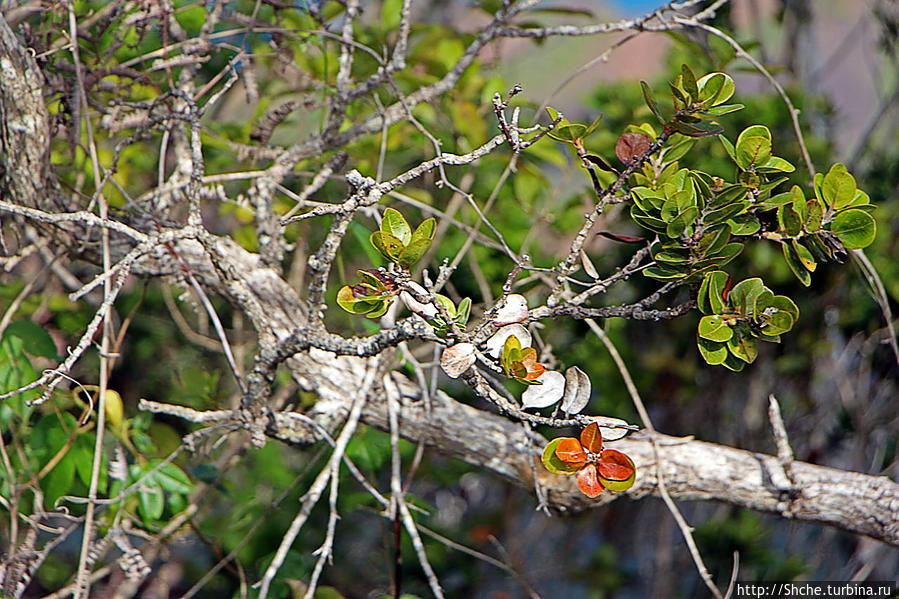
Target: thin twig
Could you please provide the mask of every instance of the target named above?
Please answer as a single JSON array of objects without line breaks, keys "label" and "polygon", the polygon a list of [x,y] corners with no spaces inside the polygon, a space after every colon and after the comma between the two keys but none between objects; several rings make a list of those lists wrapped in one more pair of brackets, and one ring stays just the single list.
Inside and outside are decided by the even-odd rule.
[{"label": "thin twig", "polygon": [[663,453],[659,447],[656,437],[656,433],[643,402],[624,362],[614,345],[602,329],[592,320],[586,320],[587,324],[607,348],[621,375],[637,411],[649,435],[652,445],[655,459],[657,486],[660,495],[671,513],[681,532],[700,576],[713,595],[717,599],[723,599],[722,594],[714,583],[703,561],[692,535],[692,529],[683,517],[678,508],[668,493],[662,472]]},{"label": "thin twig", "polygon": [[321,470],[303,499],[301,507],[284,536],[271,562],[259,584],[259,599],[266,599],[271,582],[283,563],[290,548],[319,498],[334,471],[334,463],[339,463],[356,428],[376,374],[380,370],[382,359],[374,358],[367,361],[366,373],[359,389],[355,391],[355,398],[344,426],[335,442],[335,446],[327,466]]}]

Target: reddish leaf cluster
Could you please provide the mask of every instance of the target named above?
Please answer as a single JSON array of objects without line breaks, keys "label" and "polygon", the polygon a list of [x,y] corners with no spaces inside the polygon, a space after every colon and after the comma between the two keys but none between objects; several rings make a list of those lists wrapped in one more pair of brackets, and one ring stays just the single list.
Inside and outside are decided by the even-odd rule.
[{"label": "reddish leaf cluster", "polygon": [[592,423],[581,432],[580,439],[572,437],[560,437],[553,440],[547,445],[543,453],[543,463],[551,473],[566,475],[576,474],[578,488],[587,496],[593,498],[601,494],[604,489],[619,492],[626,491],[634,484],[636,471],[633,461],[624,453],[611,449],[603,449],[603,441],[599,425]]}]

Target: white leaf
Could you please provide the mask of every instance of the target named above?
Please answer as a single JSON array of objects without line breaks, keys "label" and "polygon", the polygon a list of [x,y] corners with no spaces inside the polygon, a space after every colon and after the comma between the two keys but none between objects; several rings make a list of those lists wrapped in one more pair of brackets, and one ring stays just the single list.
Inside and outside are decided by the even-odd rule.
[{"label": "white leaf", "polygon": [[580,254],[582,265],[586,274],[595,280],[599,279],[599,274],[592,262],[584,251],[585,250],[581,249]]},{"label": "white leaf", "polygon": [[441,356],[440,363],[443,370],[450,378],[457,378],[471,367],[476,360],[475,347],[472,343],[458,343],[444,350]]},{"label": "white leaf", "polygon": [[500,328],[492,337],[486,341],[487,354],[497,359],[501,356],[504,345],[509,336],[514,335],[519,341],[522,348],[530,347],[532,339],[528,330],[523,326],[519,324],[511,324]]},{"label": "white leaf", "polygon": [[[437,308],[431,304],[423,304],[412,297],[409,293],[402,291],[400,294],[400,298],[409,310],[418,315],[426,319],[433,319],[438,313]],[[423,294],[427,294],[426,290]]]},{"label": "white leaf", "polygon": [[[604,441],[613,441],[622,438],[631,432],[631,430],[623,427],[628,425],[627,421],[621,419],[609,417],[594,417],[590,419],[599,425],[601,434]],[[614,428],[609,427],[614,426]]]},{"label": "white leaf", "polygon": [[568,414],[578,414],[584,409],[589,401],[591,393],[591,382],[588,376],[578,366],[571,366],[566,370],[565,377],[566,382],[565,386],[564,397],[561,406],[562,410]]},{"label": "white leaf", "polygon": [[560,372],[547,370],[536,380],[543,384],[529,386],[522,394],[521,399],[523,408],[542,408],[547,407],[557,402],[562,397],[565,386],[565,378]]},{"label": "white leaf", "polygon": [[493,323],[498,326],[523,322],[528,317],[528,310],[526,298],[519,294],[510,294],[501,308],[500,307],[493,319]]}]

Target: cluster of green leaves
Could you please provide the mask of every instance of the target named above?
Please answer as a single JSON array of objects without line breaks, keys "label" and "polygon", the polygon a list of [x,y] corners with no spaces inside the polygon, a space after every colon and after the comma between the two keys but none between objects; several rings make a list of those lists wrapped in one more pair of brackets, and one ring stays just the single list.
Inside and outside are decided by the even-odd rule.
[{"label": "cluster of green leaves", "polygon": [[724,130],[713,120],[720,116],[742,109],[742,104],[726,104],[735,91],[735,85],[731,77],[725,73],[717,72],[710,73],[698,79],[688,65],[683,64],[681,73],[669,84],[674,112],[671,117],[666,117],[647,82],[641,82],[644,98],[651,111],[665,127],[666,132],[671,133],[676,132],[689,137],[705,137],[719,135]]},{"label": "cluster of green leaves", "polygon": [[[429,218],[424,221],[413,231],[404,216],[398,211],[392,208],[387,208],[384,213],[379,231],[372,232],[368,241],[386,260],[395,264],[405,272],[418,261],[431,246],[436,228],[435,218]],[[343,286],[338,292],[337,303],[345,310],[354,314],[364,314],[370,318],[378,318],[386,312],[396,295],[400,294],[400,287],[393,274],[383,270],[368,269],[356,271],[363,281],[359,284]]]},{"label": "cluster of green leaves", "polygon": [[395,297],[399,292],[399,286],[390,274],[385,271],[377,269],[361,269],[356,272],[362,280],[360,284],[343,286],[338,292],[336,300],[339,306],[352,314],[363,314],[370,318],[378,318],[384,315]]},{"label": "cluster of green leaves", "polygon": [[[461,300],[457,307],[451,299],[439,293],[434,294],[435,299],[445,310],[454,325],[464,330],[470,316],[471,307],[472,303],[470,298],[466,297]],[[440,336],[445,336],[452,326],[439,314],[430,320],[430,324],[435,328],[435,332]]]},{"label": "cluster of green leaves", "polygon": [[418,261],[431,246],[436,229],[436,220],[432,217],[425,220],[413,231],[403,215],[398,211],[392,208],[387,208],[384,213],[379,231],[373,232],[370,237],[370,242],[381,254],[385,259],[396,264],[403,270],[407,270]]},{"label": "cluster of green leaves", "polygon": [[874,240],[877,225],[871,213],[874,209],[867,193],[857,188],[856,181],[843,164],[838,164],[832,166],[827,174],[817,173],[814,179],[815,198],[806,199],[800,186],[795,186],[788,192],[771,197],[768,205],[777,207],[777,220],[779,227],[776,236],[781,242],[785,260],[796,277],[806,286],[810,285],[811,279],[810,273],[816,269],[818,261],[846,261],[846,249],[859,249],[869,246]]},{"label": "cluster of green leaves", "polygon": [[363,314],[370,318],[378,318],[384,315],[398,294],[413,311],[428,319],[438,335],[446,335],[453,325],[464,328],[470,316],[471,298],[463,298],[457,307],[449,297],[435,293],[434,298],[445,311],[449,321],[434,306],[427,306],[414,299],[403,287],[425,294],[424,288],[407,280],[409,269],[420,260],[432,244],[436,229],[436,220],[432,217],[424,220],[414,231],[401,213],[393,208],[386,208],[380,228],[369,236],[370,245],[385,259],[400,268],[398,274],[384,269],[364,269],[356,271],[363,282],[353,285],[345,285],[338,291],[336,302],[345,310],[353,314]]},{"label": "cluster of green leaves", "polygon": [[[13,473],[0,468],[0,495],[9,500],[18,487],[22,488],[34,482],[38,483],[43,494],[43,509],[53,509],[62,496],[85,496],[90,485],[96,438],[95,433],[84,427],[71,412],[57,409],[44,413],[27,403],[38,399],[39,393],[32,390],[0,403],[0,427],[15,433],[11,441],[22,450],[10,453]],[[134,457],[135,461],[117,478],[109,473],[115,470],[105,452],[101,454],[98,484],[99,494],[114,499],[124,488],[140,481],[140,485],[121,503],[114,503],[106,514],[111,518],[122,508],[139,519],[149,529],[157,529],[186,507],[193,485],[185,473],[176,464],[147,459],[141,451],[153,448],[146,431],[151,421],[148,414],[129,419],[124,418],[122,399],[116,391],[107,389],[105,405],[108,429]],[[29,320],[21,320],[10,324],[4,332],[0,347],[0,392],[15,390],[37,378],[31,359],[37,357],[58,360],[55,344],[46,329]],[[63,395],[52,400],[60,407],[87,408],[77,390],[70,395]],[[85,385],[80,388],[96,394],[97,386]],[[20,499],[28,500],[27,494]]]},{"label": "cluster of green leaves", "polygon": [[[773,154],[772,135],[767,127],[756,124],[746,127],[732,144],[713,119],[742,108],[740,104],[725,104],[734,93],[733,81],[724,73],[711,73],[698,79],[685,64],[676,80],[670,84],[674,114],[665,116],[647,84],[643,83],[644,100],[662,124],[661,134],[649,123],[629,127],[616,146],[619,157],[638,142],[636,136],[623,141],[624,135],[646,135],[643,147],[667,134],[669,144],[632,176],[630,215],[637,224],[657,234],[649,249],[655,263],[642,272],[651,278],[684,284],[704,282],[699,301],[706,315],[700,323],[699,346],[705,361],[737,370],[756,359],[755,339],[778,341],[780,334],[790,330],[799,314],[793,301],[784,296],[776,296],[758,279],[747,279],[736,286],[729,300],[724,286],[728,275],[717,270],[737,257],[750,239],[766,239],[780,244],[788,266],[806,287],[819,261],[845,261],[848,249],[864,248],[873,241],[876,230],[869,199],[842,164],[835,164],[826,175],[818,173],[814,180],[815,197],[807,199],[798,185],[785,194],[774,191],[796,169],[790,162]],[[729,180],[697,169],[681,168],[678,161],[692,148],[696,137],[717,136],[736,168]]]},{"label": "cluster of green leaves", "polygon": [[[682,65],[681,72],[670,84],[671,108],[663,110],[647,83],[641,82],[644,102],[661,124],[661,130],[649,123],[632,124],[616,139],[615,154],[626,167],[639,158],[643,161],[630,177],[631,219],[656,235],[649,248],[654,263],[642,271],[646,277],[683,284],[703,284],[702,306],[713,305],[700,326],[699,346],[705,361],[737,370],[756,359],[755,339],[778,341],[781,334],[791,329],[799,313],[792,299],[774,295],[759,278],[740,282],[731,301],[724,286],[729,279],[720,269],[740,255],[749,240],[758,239],[778,243],[792,272],[807,287],[811,281],[810,275],[821,261],[845,262],[847,250],[864,248],[875,240],[876,227],[868,194],[858,189],[854,178],[842,164],[835,164],[826,175],[818,173],[814,179],[815,196],[808,200],[799,185],[782,194],[775,191],[796,168],[789,161],[774,154],[771,131],[765,125],[749,124],[731,143],[715,119],[743,108],[742,104],[728,103],[736,90],[732,78],[717,71],[697,78],[688,65]],[[681,166],[680,161],[702,137],[717,137],[736,169],[727,177]],[[591,165],[622,176],[602,158],[586,152],[583,139],[597,128],[598,119],[588,125],[569,122],[551,108],[548,112],[557,125],[549,137],[574,146],[598,184]],[[709,285],[718,285],[716,299],[709,300]],[[628,241],[641,238],[609,234],[609,238]],[[657,154],[646,155],[658,146]]]},{"label": "cluster of green leaves", "polygon": [[698,292],[697,305],[704,315],[699,321],[697,343],[701,354],[708,364],[721,364],[734,371],[742,370],[746,363],[752,363],[758,355],[756,340],[780,342],[780,335],[792,329],[799,316],[799,309],[791,299],[783,295],[776,295],[757,277],[746,279],[731,287],[732,280],[726,272],[717,270],[706,275]]}]

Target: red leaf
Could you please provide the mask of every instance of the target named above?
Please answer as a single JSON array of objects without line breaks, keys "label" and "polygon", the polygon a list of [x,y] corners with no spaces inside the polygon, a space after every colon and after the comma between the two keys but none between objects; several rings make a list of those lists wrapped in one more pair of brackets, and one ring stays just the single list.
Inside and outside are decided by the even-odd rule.
[{"label": "red leaf", "polygon": [[600,462],[597,466],[599,474],[602,478],[619,481],[628,479],[633,472],[632,468],[610,463]]},{"label": "red leaf", "polygon": [[588,497],[593,498],[601,494],[605,488],[600,481],[597,472],[595,465],[591,463],[579,470],[576,475],[578,488]]},{"label": "red leaf", "polygon": [[644,243],[648,241],[646,238],[641,237],[618,234],[613,233],[605,231],[601,231],[596,234],[615,241],[627,243]]},{"label": "red leaf", "polygon": [[588,451],[594,453],[599,453],[602,451],[603,441],[600,429],[596,422],[592,422],[581,432],[580,441],[583,447]]},{"label": "red leaf", "polygon": [[587,456],[578,440],[574,438],[564,437],[559,443],[555,451],[557,457],[568,465],[579,465],[586,462]]},{"label": "red leaf", "polygon": [[626,132],[618,138],[615,149],[616,155],[622,163],[627,164],[633,160],[643,155],[649,148],[652,142],[651,138],[647,135],[642,133]]},{"label": "red leaf", "polygon": [[627,455],[617,450],[608,449],[601,452],[599,467],[599,475],[607,479],[619,481],[627,479],[634,474],[635,470],[633,463]]},{"label": "red leaf", "polygon": [[585,159],[599,167],[602,170],[619,174],[619,171],[607,163],[605,160],[598,156],[590,154],[585,156]]},{"label": "red leaf", "polygon": [[723,301],[726,301],[730,290],[733,284],[733,280],[732,276],[728,276],[728,279],[721,293]]},{"label": "red leaf", "polygon": [[523,378],[526,380],[535,380],[541,377],[544,373],[546,369],[544,365],[540,363],[537,363],[532,366],[528,367],[527,375]]}]

